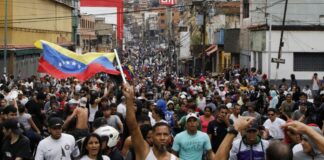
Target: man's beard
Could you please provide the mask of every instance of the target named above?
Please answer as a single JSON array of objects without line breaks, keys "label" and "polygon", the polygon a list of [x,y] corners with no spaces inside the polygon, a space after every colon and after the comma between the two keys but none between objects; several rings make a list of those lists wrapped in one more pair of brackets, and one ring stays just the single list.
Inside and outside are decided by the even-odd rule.
[{"label": "man's beard", "polygon": [[153,145],[159,152],[163,153],[167,151],[167,145],[163,144],[159,145],[160,144],[153,143]]}]

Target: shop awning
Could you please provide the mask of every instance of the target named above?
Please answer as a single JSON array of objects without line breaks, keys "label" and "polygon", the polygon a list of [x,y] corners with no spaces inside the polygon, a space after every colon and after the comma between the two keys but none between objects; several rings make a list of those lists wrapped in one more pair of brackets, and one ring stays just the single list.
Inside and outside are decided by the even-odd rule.
[{"label": "shop awning", "polygon": [[211,48],[207,51],[206,49],[206,52],[207,56],[211,56],[210,55],[218,50],[218,46],[216,45],[212,45],[211,47],[213,48],[208,47]]},{"label": "shop awning", "polygon": [[213,44],[210,46],[206,49],[205,48],[205,52],[207,52],[214,48],[214,47],[217,45]]},{"label": "shop awning", "polygon": [[[214,44],[212,44],[212,45],[208,47],[208,48],[204,50],[204,54],[205,52],[208,56],[218,50],[218,46]],[[199,52],[199,56],[200,58],[202,54],[203,55],[202,51],[200,54]]]}]

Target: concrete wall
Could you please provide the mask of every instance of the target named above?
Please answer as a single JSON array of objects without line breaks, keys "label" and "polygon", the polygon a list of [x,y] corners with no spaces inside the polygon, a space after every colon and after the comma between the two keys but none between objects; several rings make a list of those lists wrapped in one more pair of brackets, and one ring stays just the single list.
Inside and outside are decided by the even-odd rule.
[{"label": "concrete wall", "polygon": [[[282,49],[282,59],[285,59],[285,64],[280,64],[279,70],[277,72],[277,79],[285,78],[290,79],[290,74],[294,73],[297,79],[306,80],[311,79],[314,72],[310,71],[311,72],[297,72],[293,71],[293,52],[324,52],[324,44],[323,46],[324,38],[324,31],[285,31],[283,39],[284,39],[284,46]],[[277,54],[279,47],[280,31],[272,31],[271,57],[273,58],[277,58],[278,54]],[[268,40],[269,32],[266,32],[267,38],[267,50],[263,51],[262,57],[263,61],[263,71],[268,72],[269,59],[268,58],[268,49],[269,45]],[[271,63],[271,79],[276,79],[276,63]],[[316,71],[319,75],[319,77],[324,77],[324,72],[320,72]]]},{"label": "concrete wall", "polygon": [[251,32],[251,46],[253,51],[264,51],[266,46],[266,36],[265,31],[255,31]]},{"label": "concrete wall", "polygon": [[188,31],[186,32],[180,32],[180,52],[179,59],[187,59],[191,58],[190,47],[190,32]]},{"label": "concrete wall", "polygon": [[15,67],[14,74],[15,75],[20,76],[20,78],[27,78],[31,76],[32,75],[37,75],[38,60],[39,56],[39,55],[34,54],[32,55],[27,55],[17,56],[15,61],[14,62]]}]

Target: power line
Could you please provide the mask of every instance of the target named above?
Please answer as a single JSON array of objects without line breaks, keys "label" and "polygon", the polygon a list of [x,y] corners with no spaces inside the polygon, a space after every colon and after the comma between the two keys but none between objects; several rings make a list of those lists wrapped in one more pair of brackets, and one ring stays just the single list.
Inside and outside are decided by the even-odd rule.
[{"label": "power line", "polygon": [[[21,1],[16,1],[12,0],[11,3],[22,4],[27,4],[40,5],[44,5],[45,3],[38,2],[40,3],[35,2]],[[110,4],[111,2],[114,3],[123,3],[123,1],[119,1],[109,0]],[[51,1],[56,4],[60,4],[65,5],[65,3],[58,2],[54,1]],[[0,1],[0,3],[4,3],[4,1]],[[72,2],[71,3],[72,5]]]},{"label": "power line", "polygon": [[[12,19],[8,19],[8,22],[13,23],[20,23],[33,22],[50,21],[58,19],[68,19],[76,16],[61,16],[59,17],[42,17],[34,18]],[[165,9],[164,7],[160,7],[158,8],[154,8],[139,10],[131,11],[115,12],[107,13],[93,14],[89,14],[87,15],[98,16],[110,15],[121,14],[125,14],[141,12],[150,11],[159,10],[163,11],[161,10]],[[174,6],[171,8],[178,8],[183,7],[183,5],[181,6]],[[1,23],[2,25],[4,20],[0,20]],[[187,6],[193,6],[191,5],[184,5]]]}]

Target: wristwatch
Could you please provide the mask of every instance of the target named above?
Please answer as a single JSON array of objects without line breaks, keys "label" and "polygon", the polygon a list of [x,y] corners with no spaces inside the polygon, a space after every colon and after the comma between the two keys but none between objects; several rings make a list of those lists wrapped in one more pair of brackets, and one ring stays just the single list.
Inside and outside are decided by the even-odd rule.
[{"label": "wristwatch", "polygon": [[227,133],[230,134],[234,134],[236,136],[239,132],[235,129],[233,125],[229,126],[227,129]]}]

